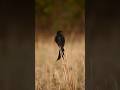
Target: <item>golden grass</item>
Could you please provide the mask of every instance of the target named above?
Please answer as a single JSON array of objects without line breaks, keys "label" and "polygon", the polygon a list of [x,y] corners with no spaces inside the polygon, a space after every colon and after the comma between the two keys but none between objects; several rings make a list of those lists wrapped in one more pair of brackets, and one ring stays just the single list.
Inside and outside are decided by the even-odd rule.
[{"label": "golden grass", "polygon": [[77,37],[74,33],[70,35],[69,34],[66,38],[65,51],[65,58],[63,61],[62,59],[56,62],[56,60],[58,56],[58,48],[55,42],[54,41],[54,35],[48,38],[45,37],[47,36],[41,36],[38,38],[37,39],[35,43],[36,47],[35,45],[35,87],[36,89],[34,90],[85,90],[85,41],[84,34],[79,35],[81,36],[80,38],[77,34]]}]

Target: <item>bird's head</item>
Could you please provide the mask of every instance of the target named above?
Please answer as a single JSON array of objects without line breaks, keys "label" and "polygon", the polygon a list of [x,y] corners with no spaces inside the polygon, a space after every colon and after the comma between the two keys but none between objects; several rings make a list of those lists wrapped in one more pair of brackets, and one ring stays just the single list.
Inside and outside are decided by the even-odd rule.
[{"label": "bird's head", "polygon": [[62,34],[62,31],[57,31],[57,34]]}]

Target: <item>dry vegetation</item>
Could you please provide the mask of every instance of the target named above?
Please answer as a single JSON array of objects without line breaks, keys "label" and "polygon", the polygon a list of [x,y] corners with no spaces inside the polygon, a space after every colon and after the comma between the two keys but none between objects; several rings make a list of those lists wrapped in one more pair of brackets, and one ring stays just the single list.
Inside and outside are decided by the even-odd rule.
[{"label": "dry vegetation", "polygon": [[40,36],[39,34],[39,38],[36,39],[36,41],[35,46],[36,44],[35,53],[35,74],[36,90],[85,90],[85,39],[84,34],[79,34],[77,35],[74,33],[65,36],[66,40],[65,49],[65,60],[59,60],[57,63],[56,61],[58,54],[58,48],[55,42],[54,41],[54,35],[48,38],[46,38],[47,36],[41,34]]}]

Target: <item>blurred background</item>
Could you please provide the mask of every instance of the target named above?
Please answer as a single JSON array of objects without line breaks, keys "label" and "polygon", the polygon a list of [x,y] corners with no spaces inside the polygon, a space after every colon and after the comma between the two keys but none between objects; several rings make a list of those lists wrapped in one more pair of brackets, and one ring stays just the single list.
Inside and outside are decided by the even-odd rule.
[{"label": "blurred background", "polygon": [[47,31],[51,32],[55,32],[59,30],[68,31],[76,31],[83,32],[84,30],[84,22],[85,24],[84,15],[85,10],[84,6],[84,2],[85,4],[84,0],[56,0],[58,1],[54,0],[35,0],[35,19],[36,25],[35,23],[36,28],[36,32],[44,31],[49,32]]},{"label": "blurred background", "polygon": [[[85,10],[84,6],[85,2],[84,0],[35,0],[35,74],[36,90],[84,90],[85,88]],[[65,43],[65,60],[61,60],[57,62],[56,61],[56,60],[58,56],[58,50],[59,50],[57,45],[54,41],[55,35],[58,30],[62,30],[65,37],[66,42]]]}]

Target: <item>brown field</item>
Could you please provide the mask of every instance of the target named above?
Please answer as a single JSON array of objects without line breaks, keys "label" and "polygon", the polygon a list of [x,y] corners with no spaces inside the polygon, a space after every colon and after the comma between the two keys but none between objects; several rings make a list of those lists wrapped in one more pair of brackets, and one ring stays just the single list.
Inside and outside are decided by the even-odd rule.
[{"label": "brown field", "polygon": [[85,90],[85,39],[84,34],[79,34],[74,33],[66,35],[65,35],[66,40],[65,47],[65,58],[63,61],[62,59],[56,62],[56,60],[58,56],[58,48],[55,42],[54,41],[54,35],[53,35],[49,37],[46,36],[41,34],[42,35],[37,36],[35,44],[35,87],[36,89],[34,90]]}]

